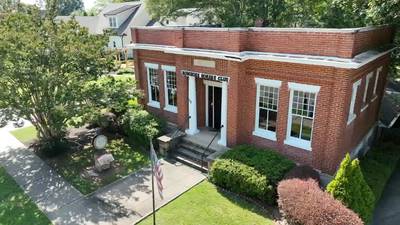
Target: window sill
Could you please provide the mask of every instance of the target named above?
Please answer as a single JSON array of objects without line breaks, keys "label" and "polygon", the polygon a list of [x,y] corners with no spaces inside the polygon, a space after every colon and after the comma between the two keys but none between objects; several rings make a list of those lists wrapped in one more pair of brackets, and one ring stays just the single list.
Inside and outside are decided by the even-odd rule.
[{"label": "window sill", "polygon": [[160,103],[158,102],[152,101],[146,104],[149,106],[155,108],[160,108]]},{"label": "window sill", "polygon": [[300,148],[305,150],[310,151],[312,150],[311,146],[311,142],[309,141],[302,140],[297,138],[289,137],[284,141],[284,144],[295,147]]},{"label": "window sill", "polygon": [[256,136],[267,139],[274,141],[276,141],[276,133],[274,132],[269,131],[265,130],[258,129],[254,130],[252,134],[255,136]]},{"label": "window sill", "polygon": [[369,105],[370,104],[366,104],[361,110],[361,112],[365,111],[368,107]]},{"label": "window sill", "polygon": [[356,116],[354,113],[348,120],[347,125],[349,125],[355,120]]},{"label": "window sill", "polygon": [[169,112],[176,113],[177,113],[177,107],[175,106],[168,105],[164,107],[164,110]]}]

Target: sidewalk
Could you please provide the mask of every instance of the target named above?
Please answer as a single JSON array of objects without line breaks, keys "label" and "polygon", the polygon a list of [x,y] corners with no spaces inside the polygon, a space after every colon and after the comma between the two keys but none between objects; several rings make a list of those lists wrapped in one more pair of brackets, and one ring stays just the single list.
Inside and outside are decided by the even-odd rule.
[{"label": "sidewalk", "polygon": [[[84,196],[55,172],[37,156],[18,141],[6,130],[0,130],[0,163],[15,180],[54,224],[78,225],[85,224],[132,224],[150,213],[152,208],[151,193],[151,174],[149,168],[141,170],[120,181],[107,186],[88,197]],[[162,167],[164,174],[164,200],[160,200],[157,191],[157,208],[172,200],[201,181],[206,177],[200,173],[193,169],[183,165],[175,164],[164,161]]]},{"label": "sidewalk", "polygon": [[380,200],[375,210],[374,215],[373,221],[371,225],[396,225],[400,224],[400,165],[398,165],[394,173],[387,184]]}]

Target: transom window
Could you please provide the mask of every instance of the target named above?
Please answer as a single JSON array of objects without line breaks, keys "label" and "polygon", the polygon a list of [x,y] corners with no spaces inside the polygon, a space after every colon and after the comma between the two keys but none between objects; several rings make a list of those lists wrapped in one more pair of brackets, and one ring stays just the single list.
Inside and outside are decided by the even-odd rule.
[{"label": "transom window", "polygon": [[148,105],[150,106],[159,108],[160,106],[160,91],[158,75],[158,65],[156,64],[145,63],[146,69],[147,69],[148,85],[148,95],[149,101]]},{"label": "transom window", "polygon": [[109,17],[109,26],[112,28],[116,28],[117,26],[117,18],[115,17]]},{"label": "transom window", "polygon": [[284,143],[293,146],[307,150],[311,150],[311,145],[313,130],[313,126],[315,115],[316,103],[317,95],[319,91],[320,87],[318,86],[303,84],[293,83],[289,83],[290,95],[290,102],[288,116],[288,120],[287,135],[286,139]]},{"label": "transom window", "polygon": [[256,78],[257,90],[256,114],[255,129],[253,135],[259,136],[267,139],[276,140],[276,135],[278,111],[279,88],[281,84],[281,81],[271,80],[266,79]]},{"label": "transom window", "polygon": [[175,67],[171,66],[167,66],[163,65],[162,68],[164,71],[165,94],[165,100],[166,104],[164,109],[171,112],[177,112],[177,93],[176,74]]}]

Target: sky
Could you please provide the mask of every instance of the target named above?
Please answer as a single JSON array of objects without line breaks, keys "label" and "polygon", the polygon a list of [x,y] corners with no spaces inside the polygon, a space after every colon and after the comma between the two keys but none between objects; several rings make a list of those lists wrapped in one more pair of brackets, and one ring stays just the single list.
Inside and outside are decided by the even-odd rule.
[{"label": "sky", "polygon": [[[93,6],[95,2],[95,0],[83,0],[85,9],[87,10],[93,7]],[[34,4],[40,1],[38,0],[21,0],[22,3],[30,4]]]}]

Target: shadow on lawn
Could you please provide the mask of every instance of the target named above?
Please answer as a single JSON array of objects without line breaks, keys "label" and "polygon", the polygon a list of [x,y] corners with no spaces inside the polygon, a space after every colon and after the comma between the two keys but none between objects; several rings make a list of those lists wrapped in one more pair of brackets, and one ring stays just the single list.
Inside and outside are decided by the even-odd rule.
[{"label": "shadow on lawn", "polygon": [[279,211],[276,207],[270,206],[260,202],[238,194],[225,189],[218,186],[216,186],[217,188],[218,193],[225,197],[227,199],[234,204],[237,205],[242,208],[252,212],[269,219],[272,220],[280,220],[281,217]]}]

